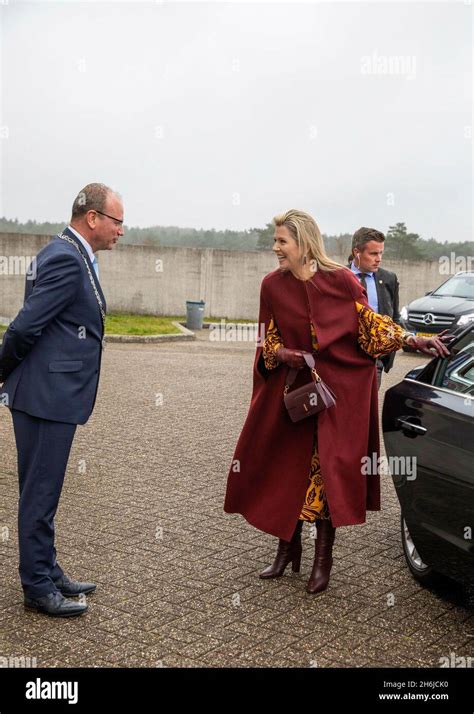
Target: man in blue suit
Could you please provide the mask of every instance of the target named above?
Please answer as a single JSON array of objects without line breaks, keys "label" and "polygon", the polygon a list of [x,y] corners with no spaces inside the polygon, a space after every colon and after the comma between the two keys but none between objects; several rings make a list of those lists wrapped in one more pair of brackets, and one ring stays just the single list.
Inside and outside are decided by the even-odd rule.
[{"label": "man in blue suit", "polygon": [[0,350],[0,384],[4,382],[0,401],[11,409],[18,455],[19,491],[19,516],[18,521],[20,564],[19,568],[26,606],[51,616],[64,617],[83,614],[87,609],[87,604],[65,598],[92,592],[97,587],[92,583],[82,583],[69,579],[58,564],[54,544],[54,518],[58,505],[70,451],[77,425],[86,423],[94,407],[100,374],[106,304],[99,281],[98,264],[95,255],[99,250],[111,250],[123,234],[123,206],[119,195],[103,184],[93,183],[83,188],[74,201],[70,225],[38,253],[32,280],[27,279],[24,305],[5,333]]}]

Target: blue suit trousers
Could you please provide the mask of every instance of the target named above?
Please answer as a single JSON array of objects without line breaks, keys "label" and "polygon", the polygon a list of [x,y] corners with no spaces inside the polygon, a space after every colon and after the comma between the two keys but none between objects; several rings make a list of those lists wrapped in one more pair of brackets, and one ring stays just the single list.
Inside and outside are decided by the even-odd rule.
[{"label": "blue suit trousers", "polygon": [[31,416],[18,410],[11,409],[18,455],[19,491],[19,508],[18,527],[20,563],[19,567],[21,582],[25,595],[34,598],[41,597],[57,589],[53,581],[64,573],[56,561],[56,550],[54,544],[54,519],[58,505],[70,452],[77,425],[51,421]]}]

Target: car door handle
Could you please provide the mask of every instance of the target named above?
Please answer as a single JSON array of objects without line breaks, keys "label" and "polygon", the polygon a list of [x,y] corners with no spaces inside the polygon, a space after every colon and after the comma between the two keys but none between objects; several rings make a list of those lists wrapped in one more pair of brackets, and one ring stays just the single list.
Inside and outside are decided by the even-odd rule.
[{"label": "car door handle", "polygon": [[427,429],[419,424],[413,423],[402,418],[397,418],[397,421],[403,428],[421,435],[427,433]]}]

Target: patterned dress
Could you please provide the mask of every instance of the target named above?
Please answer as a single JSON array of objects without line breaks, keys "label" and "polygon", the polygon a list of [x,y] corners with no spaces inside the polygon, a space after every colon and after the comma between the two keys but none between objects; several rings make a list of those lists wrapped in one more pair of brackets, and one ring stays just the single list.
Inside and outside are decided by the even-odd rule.
[{"label": "patterned dress", "polygon": [[[361,348],[374,359],[402,348],[404,330],[389,317],[375,312],[355,301],[355,305],[358,315],[358,342]],[[317,442],[317,420],[315,420],[315,430],[312,457],[307,489],[299,520],[313,522],[317,519],[326,519],[330,518],[323,480],[320,467]],[[263,344],[263,354],[265,365],[268,370],[275,369],[279,363],[276,356],[277,349],[284,346],[281,336],[272,317]],[[315,327],[310,323],[313,350],[317,351],[319,347]]]}]

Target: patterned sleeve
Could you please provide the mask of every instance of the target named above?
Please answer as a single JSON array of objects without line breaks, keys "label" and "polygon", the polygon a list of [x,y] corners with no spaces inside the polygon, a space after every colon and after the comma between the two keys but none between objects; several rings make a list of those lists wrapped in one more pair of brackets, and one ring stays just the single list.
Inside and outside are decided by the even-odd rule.
[{"label": "patterned sleeve", "polygon": [[273,317],[271,317],[269,325],[263,344],[263,356],[266,369],[269,370],[276,368],[279,364],[276,356],[276,352],[279,347],[283,347],[283,343],[279,331],[275,324]]},{"label": "patterned sleeve", "polygon": [[401,348],[403,344],[403,336],[405,332],[402,327],[396,324],[389,316],[376,313],[370,309],[356,301],[355,303],[358,314],[359,331],[358,340],[360,347],[373,358],[378,358],[395,351]]}]

